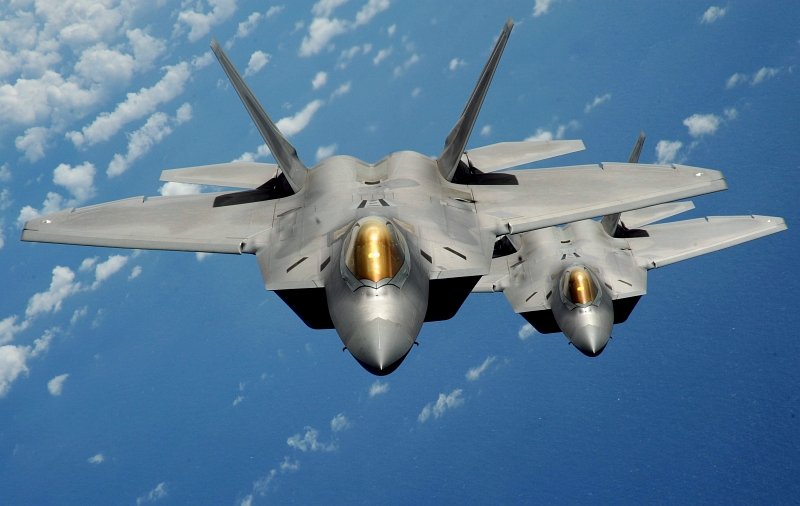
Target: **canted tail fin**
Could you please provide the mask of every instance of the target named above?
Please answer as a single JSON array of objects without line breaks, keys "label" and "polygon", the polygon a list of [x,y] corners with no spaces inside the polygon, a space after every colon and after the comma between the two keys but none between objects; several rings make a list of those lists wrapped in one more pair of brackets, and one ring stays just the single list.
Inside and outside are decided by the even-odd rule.
[{"label": "canted tail fin", "polygon": [[457,122],[447,137],[444,148],[437,160],[438,167],[443,177],[448,181],[452,180],[458,166],[492,79],[514,24],[513,20],[509,17],[487,62],[469,99]]},{"label": "canted tail fin", "polygon": [[[616,213],[611,215],[607,215],[603,217],[601,222],[604,229],[608,234],[608,235],[614,237],[619,227],[620,219],[620,213]],[[628,160],[628,163],[638,163],[638,162],[646,137],[643,131],[640,131],[640,133]]]},{"label": "canted tail fin", "polygon": [[216,40],[212,38],[211,47],[233,86],[284,174],[293,191],[297,192],[301,189],[305,181],[308,170],[304,164],[298,158],[296,150],[284,137],[268,115]]}]

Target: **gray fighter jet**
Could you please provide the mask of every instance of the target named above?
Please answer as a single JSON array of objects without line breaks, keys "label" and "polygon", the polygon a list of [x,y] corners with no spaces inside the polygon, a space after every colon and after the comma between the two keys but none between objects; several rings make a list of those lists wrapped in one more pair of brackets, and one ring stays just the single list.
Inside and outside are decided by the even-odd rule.
[{"label": "gray fighter jet", "polygon": [[[710,217],[656,225],[651,224],[695,208],[691,201],[662,204],[637,210],[603,216],[602,220],[583,220],[560,227],[551,227],[499,238],[496,245],[490,274],[482,277],[472,292],[503,292],[516,313],[521,314],[540,334],[563,332],[571,344],[587,356],[595,357],[601,353],[610,339],[613,325],[625,322],[640,299],[646,292],[647,271],[766,236],[787,229],[784,220],[780,218],[757,216]],[[637,163],[645,137],[641,132],[628,163]]]},{"label": "gray fighter jet", "polygon": [[[568,321],[549,300],[534,298],[540,284],[552,283],[551,272],[529,271],[525,260],[559,251],[578,262],[583,250],[563,241],[593,240],[597,234],[581,232],[596,225],[582,220],[634,211],[639,219],[621,218],[628,227],[644,223],[654,206],[728,188],[721,172],[678,165],[659,166],[628,163],[608,163],[547,169],[498,171],[584,149],[582,141],[517,142],[503,143],[465,151],[468,139],[513,26],[508,19],[468,101],[436,159],[411,151],[395,152],[372,164],[347,156],[333,156],[308,169],[271,120],[215,39],[210,45],[278,164],[229,163],[164,171],[160,180],[245,189],[241,191],[154,198],[138,197],[76,209],[69,209],[26,222],[21,240],[97,246],[256,255],[267,291],[272,289],[312,329],[335,328],[347,350],[371,373],[384,376],[397,368],[411,349],[424,322],[451,319],[484,275],[510,284],[490,286],[505,291],[515,310],[526,315],[551,311],[557,323]],[[582,264],[587,296],[569,298],[573,292],[554,292],[581,311],[598,312],[608,321],[611,298],[626,300],[644,292],[640,277],[613,275],[607,293],[595,269],[606,269],[606,263]],[[686,252],[681,242],[658,246],[623,244],[610,236],[598,248],[613,248],[596,258],[610,262],[636,248],[637,258],[649,258],[658,263]],[[751,238],[781,229],[782,219],[752,220]],[[493,260],[497,238],[519,245],[513,263],[510,256]],[[563,323],[568,334],[597,348],[601,340],[588,330],[574,330]],[[567,266],[566,279],[571,281],[579,268]],[[553,241],[537,241],[541,234],[551,234]],[[517,275],[521,265],[530,283]],[[547,228],[573,222],[568,228]]]}]

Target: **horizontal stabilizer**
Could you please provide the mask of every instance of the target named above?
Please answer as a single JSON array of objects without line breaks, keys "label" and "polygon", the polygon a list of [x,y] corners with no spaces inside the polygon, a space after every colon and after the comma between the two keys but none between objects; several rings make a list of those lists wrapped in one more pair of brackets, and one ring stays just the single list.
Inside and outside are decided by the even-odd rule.
[{"label": "horizontal stabilizer", "polygon": [[284,173],[293,191],[297,192],[302,188],[306,178],[308,170],[298,157],[295,148],[288,142],[268,115],[216,40],[212,38],[211,47],[237,93],[269,148],[271,153]]},{"label": "horizontal stabilizer", "polygon": [[251,162],[233,162],[222,164],[200,166],[162,171],[160,181],[198,184],[212,186],[254,189],[259,187],[277,175],[278,165],[274,164]]},{"label": "horizontal stabilizer", "polygon": [[660,267],[743,243],[785,230],[787,228],[784,220],[778,217],[756,216],[730,216],[728,217],[711,217],[654,225],[646,228],[650,237],[640,237],[627,239],[631,249],[639,264],[649,269]]},{"label": "horizontal stabilizer", "polygon": [[581,140],[563,140],[559,141],[537,141],[505,142],[482,147],[466,151],[461,160],[484,173],[488,173],[535,162],[559,156],[584,150],[585,146]]},{"label": "horizontal stabilizer", "polygon": [[621,213],[621,220],[627,229],[632,229],[639,228],[696,208],[691,201],[684,201],[682,202],[677,202],[662,204],[632,211]]}]

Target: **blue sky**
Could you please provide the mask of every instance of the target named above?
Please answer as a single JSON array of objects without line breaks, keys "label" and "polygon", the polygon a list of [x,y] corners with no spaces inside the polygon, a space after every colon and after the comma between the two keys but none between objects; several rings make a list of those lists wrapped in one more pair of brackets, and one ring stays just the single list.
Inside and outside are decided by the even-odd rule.
[{"label": "blue sky", "polygon": [[[270,4],[241,0],[68,2],[13,0],[0,7],[0,316],[0,504],[48,504],[491,503],[796,502],[800,466],[798,317],[793,298],[800,288],[796,272],[800,144],[800,10],[794,2],[661,3],[554,0],[404,3],[387,0],[329,0]],[[354,363],[333,331],[311,331],[263,284],[254,258],[167,252],[138,252],[18,242],[21,222],[40,213],[134,196],[204,191],[198,187],[158,182],[161,170],[242,159],[272,160],[258,152],[263,142],[207,46],[214,35],[308,165],[330,154],[348,154],[373,162],[398,149],[438,155],[508,15],[517,22],[469,145],[536,138],[583,139],[587,150],[536,166],[625,161],[640,129],[649,135],[640,161],[689,164],[723,171],[731,190],[695,199],[696,209],[679,218],[742,213],[784,216],[790,228],[784,233],[649,273],[649,292],[600,357],[589,359],[567,345],[562,335],[532,334],[500,294],[474,294],[451,321],[425,325],[415,349],[396,373],[378,380]]]}]

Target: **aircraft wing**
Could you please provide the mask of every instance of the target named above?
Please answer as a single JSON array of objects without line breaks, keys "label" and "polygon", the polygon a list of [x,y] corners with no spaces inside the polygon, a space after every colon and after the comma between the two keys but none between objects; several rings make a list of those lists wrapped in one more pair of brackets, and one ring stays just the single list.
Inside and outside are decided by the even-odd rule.
[{"label": "aircraft wing", "polygon": [[727,189],[727,185],[721,172],[707,169],[678,165],[654,165],[619,163],[604,163],[600,165],[587,165],[546,169],[512,170],[501,174],[508,181],[502,185],[470,185],[477,210],[482,219],[482,224],[497,235],[518,233],[619,212],[628,211]]},{"label": "aircraft wing", "polygon": [[762,216],[726,216],[724,217],[710,217],[649,226],[646,229],[650,237],[639,237],[627,239],[631,249],[639,264],[649,269],[657,268],[697,256],[716,251],[785,230],[787,226],[782,218]]},{"label": "aircraft wing", "polygon": [[137,197],[81,208],[73,208],[30,220],[25,224],[22,234],[22,241],[42,242],[125,248],[170,250],[238,254],[248,249],[249,238],[262,231],[272,227],[275,204],[269,201],[231,206],[214,207],[215,199],[223,194],[217,193],[146,198]]}]

